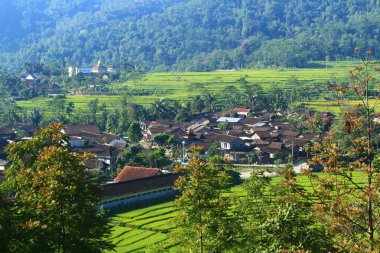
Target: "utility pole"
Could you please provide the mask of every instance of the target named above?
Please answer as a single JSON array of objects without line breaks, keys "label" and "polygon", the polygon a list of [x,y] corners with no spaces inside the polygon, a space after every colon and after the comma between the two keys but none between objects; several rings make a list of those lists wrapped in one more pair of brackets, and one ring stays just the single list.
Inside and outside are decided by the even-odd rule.
[{"label": "utility pole", "polygon": [[294,162],[294,140],[292,140],[292,165]]}]

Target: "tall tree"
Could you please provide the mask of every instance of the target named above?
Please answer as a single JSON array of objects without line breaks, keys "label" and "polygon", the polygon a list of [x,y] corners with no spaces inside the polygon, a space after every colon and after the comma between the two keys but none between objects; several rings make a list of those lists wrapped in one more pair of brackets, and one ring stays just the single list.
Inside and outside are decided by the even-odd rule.
[{"label": "tall tree", "polygon": [[[351,83],[349,87],[337,86],[333,88],[338,94],[338,103],[342,111],[341,116],[344,120],[344,124],[335,126],[330,131],[328,136],[318,144],[314,146],[313,150],[316,154],[313,159],[314,164],[323,164],[325,175],[319,177],[308,172],[312,183],[317,201],[316,209],[322,223],[327,225],[335,235],[336,243],[342,250],[347,250],[351,252],[376,252],[380,250],[379,237],[380,227],[380,199],[378,193],[380,189],[379,173],[380,157],[375,147],[375,137],[379,133],[377,125],[375,108],[379,100],[378,96],[375,103],[371,103],[369,96],[370,88],[374,86],[380,70],[371,59],[373,53],[370,49],[364,54],[357,48],[362,64],[355,67],[350,71]],[[355,97],[358,102],[350,109],[344,109],[344,102],[340,99],[345,96]],[[342,146],[337,136],[343,132],[351,138],[350,142]],[[365,182],[352,176],[356,172],[364,174]]]},{"label": "tall tree", "polygon": [[279,173],[280,181],[276,183],[261,173],[254,173],[250,179],[244,183],[243,187],[244,191],[243,195],[237,197],[235,203],[236,207],[234,211],[242,228],[239,232],[241,235],[240,251],[245,252],[328,252],[334,250],[332,240],[326,229],[320,226],[317,219],[313,216],[312,209],[312,201],[307,193],[300,185],[291,167],[289,166]]},{"label": "tall tree", "polygon": [[32,123],[37,127],[38,127],[40,123],[43,119],[43,114],[39,109],[35,108],[30,112],[29,117]]},{"label": "tall tree", "polygon": [[181,238],[177,241],[186,251],[211,252],[220,252],[231,248],[234,244],[236,238],[234,238],[234,228],[236,223],[228,213],[229,203],[229,199],[223,196],[223,193],[227,192],[230,187],[230,178],[223,168],[221,158],[217,157],[211,158],[208,162],[194,153],[201,151],[195,147],[192,150],[192,156],[187,167],[178,168],[178,172],[186,173],[178,179],[176,183],[176,187],[182,195],[176,200],[176,204],[179,209],[179,213],[177,217],[177,228],[174,233],[175,238]]},{"label": "tall tree", "polygon": [[38,252],[100,252],[107,249],[112,249],[112,245],[105,239],[110,232],[108,220],[102,211],[97,208],[100,198],[100,186],[91,182],[90,177],[83,164],[85,160],[93,155],[80,155],[72,153],[62,145],[66,139],[61,132],[62,124],[51,124],[47,128],[37,131],[32,139],[21,142],[11,144],[6,148],[10,159],[14,161],[7,173],[7,180],[15,194],[13,211],[17,214],[16,221],[19,235],[13,246],[15,251]]},{"label": "tall tree", "polygon": [[132,123],[129,127],[127,134],[130,141],[136,143],[134,142],[139,142],[141,140],[142,136],[141,128],[139,122],[135,121],[136,122],[132,122]]}]

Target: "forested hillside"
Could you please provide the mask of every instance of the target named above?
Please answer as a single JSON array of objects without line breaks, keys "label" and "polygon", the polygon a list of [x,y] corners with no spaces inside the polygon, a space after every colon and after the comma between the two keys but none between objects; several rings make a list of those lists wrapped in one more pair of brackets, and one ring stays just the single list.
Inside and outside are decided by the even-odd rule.
[{"label": "forested hillside", "polygon": [[339,0],[184,0],[14,0],[0,0],[0,64],[2,68],[15,71],[26,62],[54,62],[61,65],[82,65],[93,64],[100,58],[109,65],[122,66],[127,63],[141,65],[147,70],[210,70],[257,66],[270,66],[303,67],[308,60],[325,60],[346,59],[352,57],[354,47],[358,46],[376,49],[380,48],[380,0],[357,0],[353,1]]}]

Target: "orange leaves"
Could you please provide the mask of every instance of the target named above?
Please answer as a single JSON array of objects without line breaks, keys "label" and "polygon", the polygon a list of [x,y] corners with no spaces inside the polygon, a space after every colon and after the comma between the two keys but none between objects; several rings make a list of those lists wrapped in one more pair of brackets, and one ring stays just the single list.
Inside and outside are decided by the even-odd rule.
[{"label": "orange leaves", "polygon": [[336,92],[339,92],[343,94],[347,93],[348,90],[344,88],[341,86],[334,86],[336,87],[332,87],[332,90]]},{"label": "orange leaves", "polygon": [[349,119],[346,119],[344,124],[345,132],[348,134],[352,133],[351,132],[351,121],[350,123]]},{"label": "orange leaves", "polygon": [[374,53],[369,47],[366,52],[367,55],[373,55]]}]

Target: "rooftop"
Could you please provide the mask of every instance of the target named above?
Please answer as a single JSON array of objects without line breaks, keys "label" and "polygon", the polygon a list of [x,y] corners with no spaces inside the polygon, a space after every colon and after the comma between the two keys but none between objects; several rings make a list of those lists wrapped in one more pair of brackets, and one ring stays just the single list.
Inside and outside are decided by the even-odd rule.
[{"label": "rooftop", "polygon": [[124,182],[109,184],[105,185],[102,192],[102,198],[108,198],[128,194],[152,190],[166,187],[170,187],[174,186],[174,182],[178,179],[179,175],[177,174],[164,174],[157,176],[139,179]]},{"label": "rooftop", "polygon": [[226,117],[221,117],[216,121],[219,122],[226,122],[233,123],[237,123],[243,120],[242,119],[242,118]]},{"label": "rooftop", "polygon": [[244,108],[235,108],[235,112],[236,112],[240,113],[238,112],[243,113],[248,113],[252,110]]},{"label": "rooftop", "polygon": [[138,179],[156,176],[160,174],[162,174],[161,173],[160,169],[156,168],[135,167],[129,166],[125,166],[122,171],[118,174],[116,178],[114,179],[115,183],[123,182]]}]

